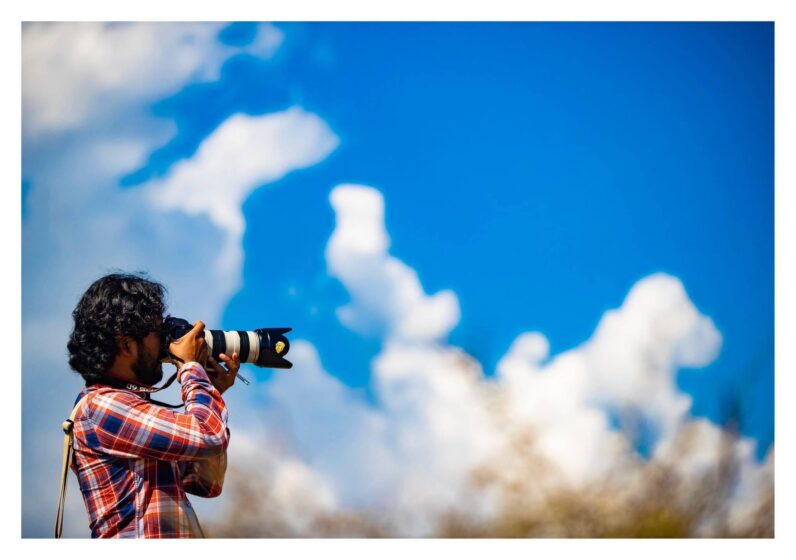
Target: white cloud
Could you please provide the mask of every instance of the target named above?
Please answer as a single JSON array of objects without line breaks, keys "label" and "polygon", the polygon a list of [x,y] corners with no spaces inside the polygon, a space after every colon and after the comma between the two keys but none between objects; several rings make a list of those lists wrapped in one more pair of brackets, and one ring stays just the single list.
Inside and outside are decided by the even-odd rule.
[{"label": "white cloud", "polygon": [[682,367],[702,367],[713,361],[720,350],[722,338],[710,318],[701,315],[691,303],[679,279],[663,274],[657,274],[646,278],[636,284],[628,295],[621,309],[606,314],[601,321],[588,347],[584,349],[590,366],[591,392],[598,403],[643,416],[643,420],[652,422],[667,435],[678,426],[690,407],[690,399],[675,388],[675,372]]},{"label": "white cloud", "polygon": [[259,23],[256,35],[251,43],[242,48],[242,52],[262,58],[271,58],[276,52],[284,41],[284,33],[269,23]]},{"label": "white cloud", "polygon": [[208,216],[214,225],[226,233],[226,240],[215,265],[221,275],[237,278],[242,269],[244,221],[242,206],[248,195],[260,185],[278,180],[291,171],[316,164],[328,156],[339,145],[339,140],[321,118],[296,106],[285,111],[262,116],[232,115],[204,140],[193,157],[175,164],[164,179],[150,183],[147,187],[149,201],[154,208],[197,216]]},{"label": "white cloud", "polygon": [[325,372],[315,349],[309,342],[298,340],[291,345],[291,358],[295,367],[289,372],[276,376],[263,389],[267,404],[269,424],[274,432],[287,439],[286,444],[297,454],[303,457],[312,457],[315,468],[325,479],[333,481],[337,499],[349,507],[377,503],[397,479],[398,460],[388,442],[387,422],[381,413],[367,404],[362,397]]},{"label": "white cloud", "polygon": [[[224,23],[28,23],[23,25],[22,66],[23,118],[25,135],[39,135],[82,128],[88,120],[111,119],[120,111],[174,92],[188,81],[215,79],[224,60],[241,49],[221,45],[215,39]],[[282,33],[272,26],[265,24],[260,27],[254,42],[243,51],[270,57],[282,42]]]},{"label": "white cloud", "polygon": [[351,295],[352,303],[337,312],[342,323],[360,333],[383,333],[409,341],[431,341],[444,338],[459,320],[458,300],[453,292],[445,290],[431,296],[425,295],[416,272],[402,262],[388,254],[389,242],[383,223],[384,204],[381,194],[377,190],[357,185],[341,185],[333,190],[330,200],[336,213],[337,225],[326,249],[326,257],[330,274],[339,278]]},{"label": "white cloud", "polygon": [[620,308],[606,312],[592,337],[582,345],[556,357],[546,364],[539,363],[547,356],[547,342],[539,332],[520,336],[497,367],[499,378],[505,381],[513,406],[519,417],[533,420],[540,434],[540,445],[549,459],[560,465],[574,482],[607,473],[626,451],[623,439],[609,429],[608,410],[618,416],[625,437],[632,441],[639,435],[636,430],[646,424],[654,427],[663,439],[672,436],[682,425],[690,408],[690,397],[677,390],[674,376],[680,367],[704,366],[715,358],[722,339],[710,319],[699,314],[689,299],[679,280],[665,274],[656,274],[640,280],[631,290]]}]

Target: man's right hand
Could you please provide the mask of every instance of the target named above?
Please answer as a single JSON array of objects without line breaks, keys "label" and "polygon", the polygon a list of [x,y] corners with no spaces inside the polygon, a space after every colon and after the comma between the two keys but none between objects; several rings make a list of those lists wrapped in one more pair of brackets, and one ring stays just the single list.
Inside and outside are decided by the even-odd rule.
[{"label": "man's right hand", "polygon": [[197,321],[191,331],[170,344],[169,350],[172,354],[185,362],[196,361],[206,368],[206,363],[208,355],[207,343],[204,337],[204,332],[205,324],[201,321]]}]

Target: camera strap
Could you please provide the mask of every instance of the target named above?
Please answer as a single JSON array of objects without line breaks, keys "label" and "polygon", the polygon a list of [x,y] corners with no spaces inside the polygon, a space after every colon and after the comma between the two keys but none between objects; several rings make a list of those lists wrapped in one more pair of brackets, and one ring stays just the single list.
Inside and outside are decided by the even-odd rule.
[{"label": "camera strap", "polygon": [[179,408],[184,406],[184,403],[174,405],[155,400],[151,398],[151,394],[168,388],[177,378],[178,372],[175,372],[162,387],[154,387],[141,385],[111,377],[104,377],[98,382],[118,389],[130,390],[137,393],[141,393],[144,398],[154,404],[170,408]]},{"label": "camera strap", "polygon": [[74,419],[78,410],[86,400],[90,393],[86,393],[78,402],[73,409],[68,419],[62,423],[62,427],[64,434],[63,457],[58,505],[54,533],[54,538],[60,538],[62,533],[65,505],[65,497],[67,485],[69,467],[71,463],[74,451],[73,446],[74,437],[73,432]]}]

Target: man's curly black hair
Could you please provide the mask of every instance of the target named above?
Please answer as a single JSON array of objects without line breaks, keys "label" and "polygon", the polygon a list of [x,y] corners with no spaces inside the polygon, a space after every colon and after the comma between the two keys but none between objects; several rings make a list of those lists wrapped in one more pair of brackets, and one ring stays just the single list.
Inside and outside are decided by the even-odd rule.
[{"label": "man's curly black hair", "polygon": [[87,385],[95,383],[105,375],[114,362],[118,350],[117,339],[121,336],[128,336],[140,341],[156,328],[159,321],[163,318],[165,310],[164,298],[165,288],[160,284],[139,276],[123,273],[113,273],[96,280],[84,294],[73,312],[74,326],[67,345],[70,367],[82,375]]}]

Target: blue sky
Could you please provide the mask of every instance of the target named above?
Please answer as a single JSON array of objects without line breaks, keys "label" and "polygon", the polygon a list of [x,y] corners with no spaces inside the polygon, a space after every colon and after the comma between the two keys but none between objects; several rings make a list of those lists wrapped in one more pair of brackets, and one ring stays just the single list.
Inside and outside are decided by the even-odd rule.
[{"label": "blue sky", "polygon": [[[608,400],[607,420],[621,430],[622,403],[629,402],[648,423],[632,442],[645,456],[683,425],[681,415],[707,419],[713,427],[737,419],[741,433],[759,442],[754,456],[761,462],[774,442],[773,24],[764,23],[292,23],[153,26],[69,24],[23,28],[23,370],[23,442],[52,438],[51,445],[23,446],[23,473],[47,470],[46,450],[61,445],[48,429],[58,418],[59,399],[81,385],[62,363],[72,306],[90,281],[112,269],[146,270],[169,287],[173,313],[228,329],[291,326],[296,367],[289,372],[245,368],[257,382],[230,395],[239,434],[260,421],[272,431],[289,433],[294,453],[343,505],[360,503],[357,469],[383,470],[372,489],[399,487],[396,471],[413,472],[413,457],[390,443],[415,420],[435,434],[429,418],[398,413],[386,371],[395,373],[397,346],[409,357],[444,363],[453,349],[462,348],[491,380],[523,401],[584,408],[528,382],[536,364],[574,395],[579,386],[559,372],[572,355],[593,367],[588,394]],[[690,327],[657,344],[633,341],[636,330],[667,328],[669,319]],[[457,366],[424,366],[415,366],[424,383],[439,374],[454,392]],[[547,418],[550,437],[577,443],[577,430],[553,413]],[[23,508],[23,535],[45,535],[32,498]],[[391,244],[363,249],[344,232],[359,231],[377,245],[383,228]],[[454,410],[449,411],[476,432],[481,417]],[[635,376],[660,348],[663,367]],[[347,464],[334,447],[348,437],[352,459]],[[610,333],[613,309],[628,340]],[[77,48],[84,39],[105,47],[90,54]],[[46,352],[28,342],[46,338],[57,342]],[[434,471],[437,481],[453,477],[445,465]],[[431,335],[418,332],[417,322],[437,325]],[[31,473],[22,488],[41,493]],[[578,455],[564,455],[555,459],[581,466]],[[429,444],[447,450],[448,440],[431,438]],[[447,411],[445,398],[427,406]],[[76,218],[55,227],[59,215]],[[473,457],[482,452],[472,438]]]},{"label": "blue sky", "polygon": [[[226,62],[219,82],[191,86],[154,105],[153,112],[176,120],[180,133],[123,182],[127,186],[165,171],[174,161],[192,154],[201,140],[232,112],[263,113],[298,104],[323,116],[342,140],[339,149],[320,165],[294,173],[251,196],[243,206],[246,217],[244,287],[229,304],[222,319],[226,328],[259,323],[289,325],[316,343],[330,371],[355,388],[368,386],[368,363],[378,351],[378,340],[362,340],[340,326],[333,312],[347,297],[327,274],[322,253],[335,219],[326,201],[330,187],[344,181],[375,185],[385,194],[393,253],[416,268],[429,292],[452,288],[460,299],[463,318],[450,337],[492,371],[516,335],[530,329],[546,333],[554,354],[586,340],[606,307],[619,305],[632,283],[646,275],[660,270],[680,277],[695,305],[715,321],[725,340],[719,359],[705,370],[681,371],[677,383],[694,397],[693,414],[726,422],[734,398],[740,399],[741,430],[761,441],[760,457],[773,439],[773,29],[770,24],[583,24],[285,23],[286,42],[273,61],[242,55]],[[221,40],[242,45],[253,37],[253,24],[235,24],[223,30]]]}]

